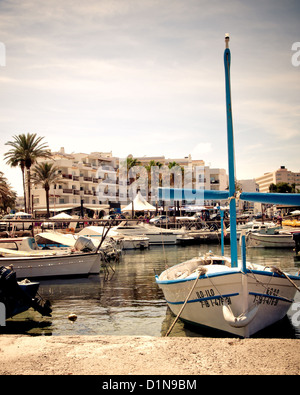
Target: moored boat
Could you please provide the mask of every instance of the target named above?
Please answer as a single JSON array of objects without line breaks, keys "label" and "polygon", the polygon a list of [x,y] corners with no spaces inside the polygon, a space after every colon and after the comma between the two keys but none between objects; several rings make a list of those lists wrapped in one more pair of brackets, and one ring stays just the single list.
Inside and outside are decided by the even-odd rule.
[{"label": "moored boat", "polygon": [[245,272],[240,262],[240,266],[232,269],[230,259],[209,254],[202,257],[198,257],[169,268],[156,278],[156,282],[162,290],[168,305],[174,314],[178,315],[186,300],[189,292],[193,289],[180,316],[183,321],[201,326],[206,326],[242,337],[248,337],[283,318],[293,302],[297,288],[290,283],[291,279],[299,288],[300,284],[300,276],[289,276],[289,280],[283,273],[272,268],[247,263]]},{"label": "moored boat", "polygon": [[42,250],[37,248],[34,238],[28,237],[23,238],[5,239],[0,239],[0,265],[4,266],[13,267],[18,279],[31,278],[59,277],[66,276],[86,276],[90,274],[100,273],[100,264],[101,256],[93,251],[85,252],[77,250],[66,249]]},{"label": "moored boat", "polygon": [[[237,195],[235,187],[235,170],[230,79],[230,63],[229,36],[225,35],[226,48],[224,54],[226,97],[227,121],[228,162],[229,172],[229,191],[215,191],[159,188],[159,198],[164,200],[164,196],[171,198],[182,196],[183,197],[187,191],[206,200],[213,199],[221,200],[227,199],[230,206],[230,258],[220,257],[209,254],[180,263],[169,268],[156,277],[156,282],[163,291],[166,300],[172,312],[179,318],[195,325],[205,326],[243,337],[248,337],[283,318],[287,312],[294,300],[295,293],[300,290],[300,276],[287,274],[274,267],[270,268],[246,262],[246,244],[245,235],[241,235],[242,253],[242,260],[238,261],[237,246],[236,203]],[[241,192],[238,199],[266,203],[300,205],[300,198],[294,194],[269,194]]]},{"label": "moored boat", "polygon": [[[145,236],[134,235],[132,236],[124,235],[114,230],[108,230],[107,237],[111,238],[119,244],[124,250],[133,249],[144,249],[149,247],[149,238]],[[82,229],[78,234],[87,237],[91,238],[95,240],[102,240],[104,230],[102,226],[89,226]]]},{"label": "moored boat", "polygon": [[247,247],[272,248],[295,248],[295,242],[291,233],[287,232],[282,232],[276,231],[271,233],[265,232],[267,233],[252,232],[247,235]]},{"label": "moored boat", "polygon": [[149,238],[149,245],[173,245],[178,243],[177,237],[182,235],[184,233],[179,230],[175,230],[163,229],[159,228],[154,225],[152,225],[141,223],[131,223],[127,224],[125,220],[119,225],[111,229],[125,236],[140,236]]}]

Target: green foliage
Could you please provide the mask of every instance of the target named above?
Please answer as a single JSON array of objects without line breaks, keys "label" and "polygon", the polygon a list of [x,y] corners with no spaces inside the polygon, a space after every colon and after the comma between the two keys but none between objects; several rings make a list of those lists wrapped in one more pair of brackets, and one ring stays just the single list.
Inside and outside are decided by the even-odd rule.
[{"label": "green foliage", "polygon": [[269,192],[274,193],[300,193],[300,190],[297,188],[295,183],[291,184],[289,184],[285,182],[279,182],[281,183],[273,184],[275,183],[270,184],[269,188]]}]

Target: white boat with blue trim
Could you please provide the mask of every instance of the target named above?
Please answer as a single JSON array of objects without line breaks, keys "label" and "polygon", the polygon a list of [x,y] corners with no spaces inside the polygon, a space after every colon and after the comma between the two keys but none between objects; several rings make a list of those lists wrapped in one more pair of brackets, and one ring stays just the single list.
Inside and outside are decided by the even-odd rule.
[{"label": "white boat with blue trim", "polygon": [[283,318],[293,302],[297,290],[291,281],[300,286],[300,276],[288,276],[276,269],[250,263],[246,263],[246,269],[240,261],[238,267],[231,267],[231,260],[222,256],[215,256],[210,254],[201,257],[197,257],[169,268],[155,279],[162,290],[168,305],[174,314],[178,315],[181,309],[180,319],[187,322],[201,326],[206,326],[242,337],[248,337]]},{"label": "white boat with blue trim", "polygon": [[[242,259],[238,261],[237,246],[236,211],[236,199],[276,204],[281,203],[295,206],[300,205],[300,194],[292,194],[252,193],[242,192],[238,197],[235,188],[235,170],[230,83],[230,63],[229,36],[225,35],[226,48],[224,54],[226,95],[227,121],[228,162],[229,172],[229,191],[221,191],[159,188],[159,196],[161,200],[175,199],[179,201],[179,194],[184,200],[185,194],[207,200],[227,200],[230,205],[230,242],[231,258],[209,254],[202,257],[197,257],[169,268],[156,277],[156,282],[162,290],[168,305],[173,313],[179,318],[195,325],[205,326],[242,337],[248,337],[283,318],[286,314],[294,300],[295,293],[300,290],[300,276],[287,274],[274,267],[267,267],[246,262],[246,242],[245,235],[240,236],[242,246],[241,253]],[[167,333],[169,335],[172,326]]]}]

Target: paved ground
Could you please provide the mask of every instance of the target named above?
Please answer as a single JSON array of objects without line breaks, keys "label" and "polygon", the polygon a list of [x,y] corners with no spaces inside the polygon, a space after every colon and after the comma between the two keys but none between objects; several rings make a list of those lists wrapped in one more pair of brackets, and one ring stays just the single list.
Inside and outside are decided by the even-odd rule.
[{"label": "paved ground", "polygon": [[0,375],[34,374],[49,375],[49,374],[62,375],[74,374],[109,375],[189,375],[212,374],[220,375],[235,374],[300,375],[300,339],[238,339],[188,338],[172,337],[168,338],[112,336],[40,336],[36,337],[16,335],[0,335]]}]

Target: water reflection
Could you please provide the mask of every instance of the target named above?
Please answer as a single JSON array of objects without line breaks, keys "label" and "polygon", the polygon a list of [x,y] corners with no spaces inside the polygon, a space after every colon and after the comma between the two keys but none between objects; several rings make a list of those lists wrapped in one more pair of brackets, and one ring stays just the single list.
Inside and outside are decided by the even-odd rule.
[{"label": "water reflection", "polygon": [[[52,317],[42,318],[39,314],[31,310],[21,314],[8,321],[6,327],[0,327],[0,333],[8,333],[38,335],[135,335],[164,336],[175,318],[167,307],[162,292],[155,283],[154,270],[159,274],[166,266],[170,266],[197,255],[211,250],[216,253],[220,253],[220,245],[193,245],[184,247],[179,246],[153,247],[149,250],[128,252],[122,256],[121,262],[113,266],[116,273],[111,272],[109,281],[104,281],[103,274],[79,279],[49,280],[40,282],[40,294],[51,301],[53,310]],[[248,249],[247,254],[247,260],[266,265],[276,265],[289,272],[294,274],[298,272],[299,266],[294,260],[294,252],[287,250]],[[259,333],[254,337],[300,338],[299,327],[294,327],[291,322],[292,313],[291,309],[287,317],[279,323]],[[169,336],[203,336],[224,337],[220,332],[191,327],[178,320]],[[78,317],[75,322],[68,321],[69,313],[75,313]],[[225,246],[225,253],[229,254],[229,246]],[[300,296],[297,292],[296,301],[300,303]]]}]

